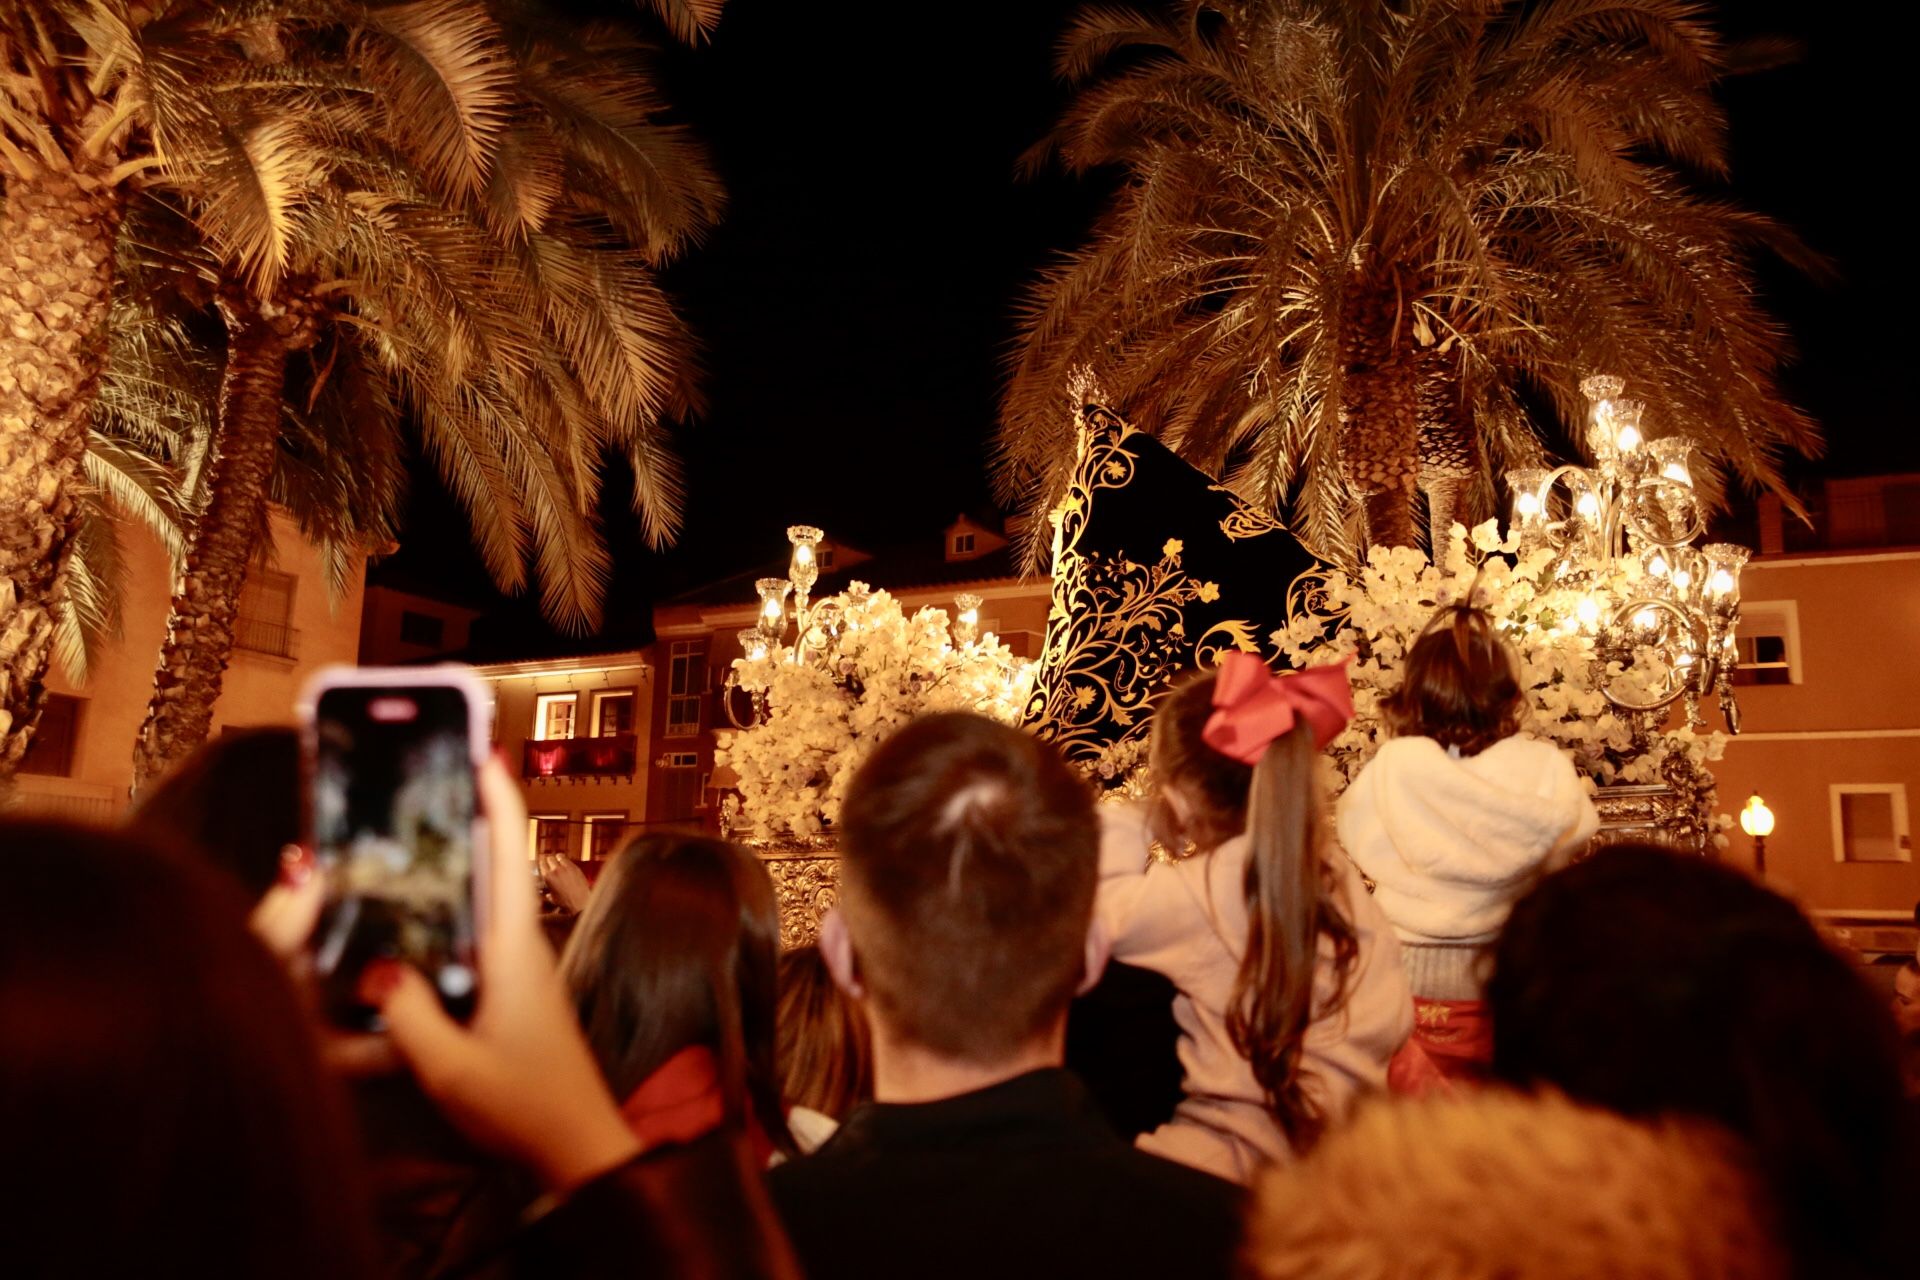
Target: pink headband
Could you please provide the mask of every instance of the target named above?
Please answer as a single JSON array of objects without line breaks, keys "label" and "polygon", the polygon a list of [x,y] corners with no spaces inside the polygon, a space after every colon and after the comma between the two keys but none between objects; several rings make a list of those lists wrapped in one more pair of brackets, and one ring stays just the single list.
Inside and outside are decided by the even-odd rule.
[{"label": "pink headband", "polygon": [[1323,749],[1353,718],[1351,689],[1346,669],[1349,659],[1276,676],[1258,656],[1236,650],[1227,654],[1219,665],[1212,701],[1215,710],[1204,727],[1203,739],[1213,750],[1251,766],[1259,761],[1269,744],[1291,730],[1302,717],[1312,729],[1316,749]]}]

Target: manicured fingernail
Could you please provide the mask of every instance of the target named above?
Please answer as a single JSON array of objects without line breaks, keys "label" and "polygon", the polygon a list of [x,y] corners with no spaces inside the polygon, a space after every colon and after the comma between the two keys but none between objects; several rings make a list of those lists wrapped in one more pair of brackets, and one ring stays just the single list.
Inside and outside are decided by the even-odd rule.
[{"label": "manicured fingernail", "polygon": [[363,1001],[376,1007],[382,1007],[400,983],[402,976],[402,965],[394,960],[382,959],[371,962],[363,971],[358,986],[358,994]]},{"label": "manicured fingernail", "polygon": [[301,887],[308,882],[314,872],[314,861],[312,852],[300,845],[289,845],[282,849],[279,877],[282,883],[293,888]]}]

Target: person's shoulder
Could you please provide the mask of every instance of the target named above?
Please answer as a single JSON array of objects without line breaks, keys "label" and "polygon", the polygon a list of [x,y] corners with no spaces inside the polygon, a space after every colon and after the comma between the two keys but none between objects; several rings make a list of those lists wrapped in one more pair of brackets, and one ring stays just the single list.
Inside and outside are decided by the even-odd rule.
[{"label": "person's shoulder", "polygon": [[1129,1146],[1116,1153],[1115,1167],[1120,1178],[1152,1190],[1159,1199],[1171,1207],[1217,1209],[1236,1221],[1245,1193],[1242,1187],[1199,1169]]}]

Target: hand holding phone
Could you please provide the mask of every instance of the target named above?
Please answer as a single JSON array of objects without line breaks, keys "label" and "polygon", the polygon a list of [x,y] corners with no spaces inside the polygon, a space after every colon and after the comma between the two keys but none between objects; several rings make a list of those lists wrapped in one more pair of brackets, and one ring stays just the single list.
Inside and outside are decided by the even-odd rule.
[{"label": "hand holding phone", "polygon": [[527,811],[511,775],[497,759],[486,762],[479,780],[492,835],[491,918],[483,929],[479,952],[482,996],[471,1026],[463,1028],[445,1015],[434,990],[415,968],[394,962],[376,963],[363,978],[363,996],[383,1010],[393,1041],[427,1093],[467,1135],[482,1146],[528,1164],[551,1191],[566,1191],[630,1159],[642,1149],[622,1116],[585,1039],[539,921],[536,891],[526,869]]}]

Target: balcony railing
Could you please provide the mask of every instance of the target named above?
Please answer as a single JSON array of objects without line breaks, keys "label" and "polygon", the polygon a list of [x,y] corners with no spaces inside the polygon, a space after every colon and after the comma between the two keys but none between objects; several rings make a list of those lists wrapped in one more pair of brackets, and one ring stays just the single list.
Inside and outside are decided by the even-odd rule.
[{"label": "balcony railing", "polygon": [[284,658],[294,658],[299,631],[283,623],[240,616],[234,622],[234,644],[236,648]]},{"label": "balcony railing", "polygon": [[598,737],[538,740],[526,739],[523,749],[523,776],[528,779],[562,779],[630,777],[637,771],[637,736],[630,733]]}]

